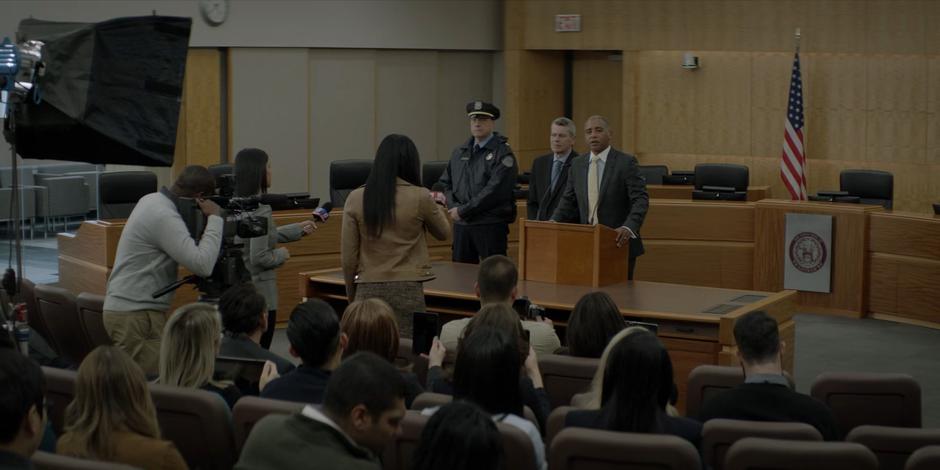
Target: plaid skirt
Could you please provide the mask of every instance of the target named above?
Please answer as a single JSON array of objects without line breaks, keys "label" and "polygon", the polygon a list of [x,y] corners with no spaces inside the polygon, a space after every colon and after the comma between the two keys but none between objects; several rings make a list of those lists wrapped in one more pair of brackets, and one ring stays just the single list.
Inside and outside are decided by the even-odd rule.
[{"label": "plaid skirt", "polygon": [[373,282],[357,283],[356,288],[356,301],[372,298],[378,298],[389,304],[396,314],[399,326],[400,337],[412,338],[413,322],[413,312],[426,312],[426,307],[423,290],[423,283],[416,281],[393,281],[391,282]]}]

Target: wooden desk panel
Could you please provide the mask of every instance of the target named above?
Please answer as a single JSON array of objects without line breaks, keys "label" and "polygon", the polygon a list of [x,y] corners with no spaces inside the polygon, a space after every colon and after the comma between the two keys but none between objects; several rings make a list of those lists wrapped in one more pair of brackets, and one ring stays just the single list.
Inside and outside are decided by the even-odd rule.
[{"label": "wooden desk panel", "polygon": [[[672,199],[691,200],[694,185],[647,185],[648,194],[651,199]],[[747,192],[747,200],[752,202],[757,201],[771,197],[771,191],[770,186],[749,186]]]},{"label": "wooden desk panel", "polygon": [[799,304],[815,311],[849,316],[860,318],[867,312],[867,298],[865,294],[867,278],[867,258],[865,254],[868,243],[868,214],[883,210],[880,206],[801,201],[773,200],[764,200],[756,203],[756,227],[760,228],[755,240],[754,269],[754,289],[768,291],[779,291],[783,289],[784,279],[784,241],[786,228],[785,217],[786,213],[802,213],[833,215],[833,242],[831,293],[799,292]]},{"label": "wooden desk panel", "polygon": [[754,214],[755,204],[747,202],[721,202],[666,199],[651,199],[648,213],[641,230],[644,241],[651,240],[681,240],[747,242],[753,243],[755,238]]},{"label": "wooden desk panel", "polygon": [[869,263],[867,296],[869,313],[872,317],[916,324],[940,329],[940,238],[940,217],[931,215],[896,212],[870,214],[870,236],[868,248],[868,259]]}]

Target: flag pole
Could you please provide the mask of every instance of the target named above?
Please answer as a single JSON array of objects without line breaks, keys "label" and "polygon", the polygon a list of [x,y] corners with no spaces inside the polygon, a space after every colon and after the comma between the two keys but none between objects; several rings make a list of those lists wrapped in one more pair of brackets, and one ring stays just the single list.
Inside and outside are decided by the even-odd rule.
[{"label": "flag pole", "polygon": [[799,53],[800,49],[801,35],[801,28],[797,27],[795,31],[795,37],[794,35],[796,53]]}]

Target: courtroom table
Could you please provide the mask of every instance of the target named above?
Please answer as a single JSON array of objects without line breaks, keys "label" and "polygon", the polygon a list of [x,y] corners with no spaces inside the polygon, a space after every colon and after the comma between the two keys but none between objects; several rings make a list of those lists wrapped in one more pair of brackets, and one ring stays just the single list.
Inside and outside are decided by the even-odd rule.
[{"label": "courtroom table", "polygon": [[[670,352],[680,399],[685,396],[687,378],[693,367],[703,364],[737,365],[733,332],[734,323],[741,315],[754,310],[764,310],[779,322],[781,338],[789,347],[784,350],[784,368],[792,373],[795,329],[792,317],[796,307],[796,291],[783,291],[777,293],[680,285],[654,282],[632,281],[593,289],[588,287],[521,280],[518,285],[518,296],[526,296],[534,303],[546,307],[546,316],[553,320],[562,339],[568,317],[575,304],[583,295],[598,289],[611,295],[625,319],[651,322],[658,325],[660,338]],[[473,289],[478,271],[478,265],[440,262],[432,264],[436,279],[424,283],[424,292],[428,311],[440,313],[446,319],[471,315],[480,308]],[[319,298],[331,303],[339,312],[345,308],[347,301],[342,273],[338,269],[299,273],[299,289],[304,298]]]},{"label": "courtroom table", "polygon": [[[691,200],[694,187],[693,185],[654,185],[650,184],[646,186],[648,193],[650,199],[678,199]],[[747,189],[747,201],[756,201],[770,197],[771,193],[770,186],[749,186]]]}]

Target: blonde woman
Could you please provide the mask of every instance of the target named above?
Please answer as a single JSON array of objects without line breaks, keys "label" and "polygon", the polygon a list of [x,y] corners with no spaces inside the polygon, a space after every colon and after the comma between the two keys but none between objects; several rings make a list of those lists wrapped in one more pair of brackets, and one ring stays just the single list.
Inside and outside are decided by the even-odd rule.
[{"label": "blonde woman", "polygon": [[[231,408],[241,397],[241,392],[233,383],[213,380],[215,360],[219,350],[222,331],[220,315],[215,306],[205,303],[192,303],[179,308],[171,316],[164,329],[160,352],[158,384],[211,391],[219,394]],[[266,361],[261,379],[261,389],[273,378],[277,376],[276,367],[272,362]]]},{"label": "blonde woman", "polygon": [[66,410],[64,433],[58,440],[57,452],[62,455],[121,463],[150,470],[186,469],[187,465],[172,442],[161,440],[154,405],[148,390],[144,373],[136,363],[123,351],[113,346],[99,346],[88,355],[79,367],[76,382],[74,399]]}]

